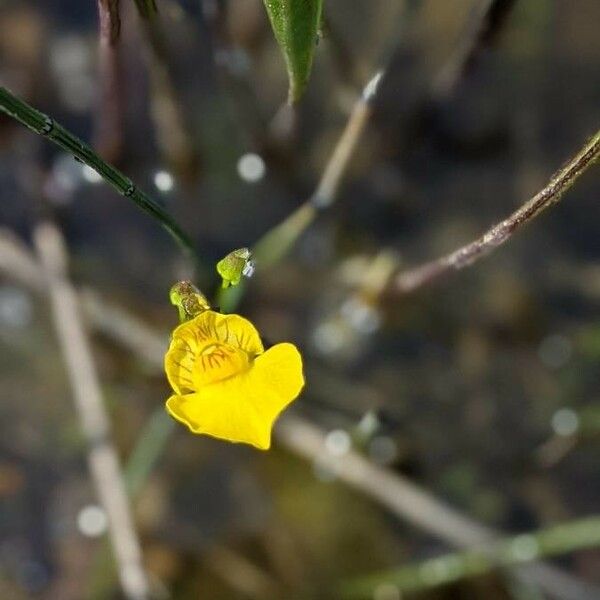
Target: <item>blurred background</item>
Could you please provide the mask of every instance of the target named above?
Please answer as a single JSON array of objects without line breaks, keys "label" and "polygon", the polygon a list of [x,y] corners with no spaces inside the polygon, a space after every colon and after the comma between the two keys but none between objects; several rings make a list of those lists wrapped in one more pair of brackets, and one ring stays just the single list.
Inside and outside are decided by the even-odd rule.
[{"label": "blurred background", "polygon": [[[600,182],[596,169],[586,174],[559,204],[483,262],[403,298],[381,293],[391,272],[437,257],[471,240],[534,194],[596,128],[600,101],[600,4],[595,0],[522,0],[495,2],[497,11],[463,70],[450,72],[485,3],[473,0],[326,0],[324,25],[308,90],[292,117],[282,105],[288,88],[283,62],[260,0],[157,0],[159,17],[143,18],[133,0],[121,0],[118,52],[99,48],[98,9],[93,0],[5,0],[0,2],[0,82],[80,136],[157,199],[192,234],[203,263],[194,281],[211,298],[218,286],[214,263],[235,247],[250,246],[312,194],[363,86],[378,68],[388,66],[368,126],[355,151],[335,205],[320,213],[281,262],[248,281],[238,311],[252,320],[268,343],[291,340],[303,350],[307,386],[268,454],[194,435],[179,427],[169,436],[132,506],[154,598],[337,598],[339,581],[428,559],[452,550],[454,544],[350,485],[336,470],[336,461],[362,457],[392,481],[408,481],[477,522],[510,535],[592,514],[599,507],[600,359]],[[8,267],[0,271],[0,593],[2,599],[122,598],[107,546],[106,523],[87,470],[86,451],[45,294],[34,293]],[[180,252],[161,227],[58,148],[3,116],[0,120],[0,226],[29,245],[36,220],[52,214],[67,240],[72,281],[102,298],[101,306],[119,306],[152,328],[165,344],[178,316],[167,300],[170,286],[188,273]],[[119,455],[126,462],[147,422],[170,393],[162,371],[141,352],[133,352],[100,327],[90,325],[94,353]],[[425,600],[550,598],[534,584],[522,590],[506,574],[493,573],[418,592]],[[600,551],[584,550],[550,561],[583,587],[600,584]],[[375,590],[373,600],[400,600],[402,591],[391,585]],[[294,420],[314,426],[315,445],[294,428]]]}]

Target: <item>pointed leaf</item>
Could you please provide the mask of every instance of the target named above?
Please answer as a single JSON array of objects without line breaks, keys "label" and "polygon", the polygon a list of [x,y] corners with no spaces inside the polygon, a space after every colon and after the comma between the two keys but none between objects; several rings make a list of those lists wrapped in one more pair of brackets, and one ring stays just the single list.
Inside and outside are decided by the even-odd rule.
[{"label": "pointed leaf", "polygon": [[276,38],[284,57],[287,69],[289,81],[289,102],[296,102],[302,94],[307,84],[310,74],[321,21],[322,6],[323,0],[263,0]]}]

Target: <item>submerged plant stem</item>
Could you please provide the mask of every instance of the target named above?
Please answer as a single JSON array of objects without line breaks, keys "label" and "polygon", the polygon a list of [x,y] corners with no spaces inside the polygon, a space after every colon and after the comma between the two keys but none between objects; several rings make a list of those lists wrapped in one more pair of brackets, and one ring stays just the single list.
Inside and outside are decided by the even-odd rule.
[{"label": "submerged plant stem", "polygon": [[86,165],[98,173],[102,179],[124,196],[132,200],[139,208],[159,221],[181,248],[187,257],[195,256],[192,242],[170,215],[154,200],[134,185],[132,181],[119,170],[103,160],[92,148],[47,115],[39,111],[11,93],[5,88],[0,86],[0,111],[15,119],[39,135],[44,136],[70,154],[77,160]]},{"label": "submerged plant stem", "polygon": [[375,590],[384,585],[392,586],[400,592],[417,592],[441,586],[467,578],[485,574],[496,568],[520,565],[545,557],[549,557],[567,553],[582,549],[600,546],[600,516],[592,516],[539,530],[529,534],[520,534],[494,543],[488,546],[461,552],[451,553],[419,563],[411,564],[401,568],[348,581],[342,585],[341,597],[349,599],[372,598]]}]

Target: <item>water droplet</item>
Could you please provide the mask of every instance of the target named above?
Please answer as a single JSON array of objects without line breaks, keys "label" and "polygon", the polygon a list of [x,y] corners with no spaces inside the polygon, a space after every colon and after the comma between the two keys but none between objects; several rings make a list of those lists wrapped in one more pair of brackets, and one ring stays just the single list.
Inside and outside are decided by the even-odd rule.
[{"label": "water droplet", "polygon": [[77,517],[77,523],[79,531],[85,536],[90,537],[98,537],[105,533],[108,524],[106,515],[103,509],[96,505],[88,505],[81,509]]},{"label": "water droplet", "polygon": [[312,336],[312,340],[316,350],[322,354],[333,354],[341,349],[347,340],[343,330],[338,323],[326,321],[320,324],[315,330]]},{"label": "water droplet", "polygon": [[577,432],[579,425],[579,418],[576,412],[569,408],[563,408],[556,411],[553,416],[551,424],[554,431],[557,435],[564,436],[570,436]]},{"label": "water droplet", "polygon": [[171,191],[174,187],[174,180],[171,174],[164,170],[160,170],[155,173],[153,180],[154,180],[154,184],[159,191],[166,193]]},{"label": "water droplet", "polygon": [[31,301],[28,295],[18,288],[10,286],[4,286],[0,288],[0,324],[10,327],[17,328],[21,328],[27,326],[31,322],[33,314],[33,309]]},{"label": "water droplet", "polygon": [[348,453],[351,447],[351,440],[349,435],[345,430],[337,429],[327,433],[325,440],[325,446],[328,452],[332,455],[338,457],[342,456]]},{"label": "water droplet", "polygon": [[247,153],[240,157],[237,164],[237,170],[241,179],[249,183],[255,183],[261,180],[264,176],[266,171],[266,167],[262,157],[254,153]]},{"label": "water droplet", "polygon": [[101,182],[102,178],[100,174],[95,170],[91,167],[87,165],[82,165],[81,170],[83,179],[89,183],[95,184]]},{"label": "water droplet", "polygon": [[526,534],[515,537],[511,545],[511,549],[512,553],[517,560],[526,561],[534,559],[537,555],[539,551],[539,547],[537,541],[533,536]]}]

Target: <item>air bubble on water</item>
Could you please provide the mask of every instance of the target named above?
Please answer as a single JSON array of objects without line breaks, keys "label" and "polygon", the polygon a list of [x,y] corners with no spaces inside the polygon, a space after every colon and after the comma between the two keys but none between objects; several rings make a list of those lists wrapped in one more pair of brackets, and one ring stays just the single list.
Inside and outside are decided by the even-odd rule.
[{"label": "air bubble on water", "polygon": [[87,537],[98,537],[104,534],[107,528],[108,523],[105,511],[100,507],[96,505],[89,505],[82,508],[77,516],[77,525],[80,532]]},{"label": "air bubble on water", "polygon": [[326,435],[325,442],[325,446],[328,452],[333,456],[340,457],[348,453],[351,447],[351,439],[348,433],[341,429],[336,429],[331,431]]},{"label": "air bubble on water", "polygon": [[155,173],[153,178],[154,184],[159,191],[166,193],[172,191],[174,187],[174,180],[172,175],[168,171],[160,170]]},{"label": "air bubble on water", "polygon": [[264,161],[261,156],[255,153],[246,153],[239,158],[237,165],[237,170],[241,179],[249,183],[255,183],[261,180],[264,176],[266,172],[266,167]]},{"label": "air bubble on water", "polygon": [[554,413],[551,423],[553,429],[556,434],[562,436],[569,436],[575,434],[579,427],[579,418],[576,412],[570,408],[561,408]]}]

